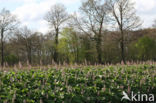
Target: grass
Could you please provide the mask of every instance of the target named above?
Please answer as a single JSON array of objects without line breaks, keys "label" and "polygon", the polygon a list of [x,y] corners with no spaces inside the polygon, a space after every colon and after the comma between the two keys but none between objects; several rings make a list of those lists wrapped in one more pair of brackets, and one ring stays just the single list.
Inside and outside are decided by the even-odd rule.
[{"label": "grass", "polygon": [[152,65],[146,64],[135,64],[133,65],[112,65],[104,66],[100,65],[92,66],[77,66],[79,65],[73,66],[56,66],[50,67],[52,66],[40,67],[22,67],[19,69],[13,68],[15,69],[4,68],[0,73],[0,103],[120,103],[122,96],[122,90],[129,94],[131,91],[145,93],[152,93],[156,95],[156,67],[153,63]]}]

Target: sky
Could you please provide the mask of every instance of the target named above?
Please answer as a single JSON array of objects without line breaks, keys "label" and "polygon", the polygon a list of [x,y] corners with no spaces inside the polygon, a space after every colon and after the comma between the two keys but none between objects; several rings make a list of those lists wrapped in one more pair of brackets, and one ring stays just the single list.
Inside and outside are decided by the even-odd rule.
[{"label": "sky", "polygon": [[[31,28],[36,31],[43,32],[41,33],[46,33],[48,30],[48,24],[44,19],[45,14],[49,11],[50,7],[55,4],[57,3],[61,3],[64,4],[67,9],[68,12],[71,13],[77,11],[78,11],[79,7],[80,7],[81,3],[82,0],[0,0],[0,10],[4,8],[11,11],[11,12],[17,16],[23,26],[27,26],[30,28]],[[132,0],[136,2],[135,6],[136,4],[137,15],[140,16],[140,17],[143,22],[143,27],[146,28],[151,27],[151,26],[153,22],[155,18],[156,20],[156,0]]]}]

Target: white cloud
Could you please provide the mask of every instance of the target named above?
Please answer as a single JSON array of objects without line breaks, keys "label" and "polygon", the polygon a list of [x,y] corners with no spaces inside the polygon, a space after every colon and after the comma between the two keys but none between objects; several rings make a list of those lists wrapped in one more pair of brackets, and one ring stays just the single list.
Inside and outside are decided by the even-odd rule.
[{"label": "white cloud", "polygon": [[155,18],[156,20],[156,10],[155,12],[156,8],[156,5],[155,7],[156,3],[156,0],[133,0],[137,3],[136,4],[137,15],[141,17],[140,18],[144,21],[143,26],[144,27],[151,27],[151,26],[153,22]]},{"label": "white cloud", "polygon": [[[31,28],[36,29],[44,33],[48,30],[48,23],[45,21],[44,20],[45,13],[49,10],[51,6],[58,2],[64,4],[70,12],[71,12],[75,11],[78,7],[80,3],[81,0],[0,0],[0,2],[12,2],[17,3],[15,2],[20,2],[23,4],[20,6],[16,7],[16,9],[12,12],[17,15],[18,19],[19,18],[23,25],[26,25]],[[141,18],[144,22],[143,27],[147,27],[151,26],[154,19],[156,19],[156,0],[132,0],[136,2],[137,15],[141,17]]]},{"label": "white cloud", "polygon": [[24,3],[29,2],[33,2],[37,0],[0,0],[1,4],[3,2],[26,2]]},{"label": "white cloud", "polygon": [[148,12],[153,11],[154,8],[156,8],[155,6],[156,4],[156,0],[136,0],[137,8],[140,12]]},{"label": "white cloud", "polygon": [[15,4],[16,6],[16,3],[27,4],[38,1],[36,0],[0,0],[0,3],[3,4],[4,3],[5,4],[9,4],[9,3],[14,5]]},{"label": "white cloud", "polygon": [[50,26],[48,26],[46,21],[42,20],[41,19],[38,23],[38,25],[40,25],[38,29],[40,32],[45,33],[49,30],[48,27]]},{"label": "white cloud", "polygon": [[43,2],[45,3],[38,3],[40,4],[36,3],[33,3],[21,6],[21,7],[16,8],[16,10],[12,12],[17,15],[18,15],[18,17],[23,21],[24,20],[28,21],[26,20],[35,20],[40,19],[41,16],[48,10],[50,5],[53,5],[47,2]]},{"label": "white cloud", "polygon": [[13,11],[13,14],[17,15],[17,16],[20,20],[22,23],[22,25],[26,25],[34,29],[40,29],[37,31],[45,32],[45,28],[43,31],[43,26],[41,25],[47,26],[46,24],[48,23],[44,22],[44,16],[46,12],[47,12],[50,7],[50,6],[54,4],[54,2],[49,2],[51,1],[46,0],[43,2],[38,3],[34,0],[35,1],[27,4],[24,4],[24,5],[15,9],[15,11]]},{"label": "white cloud", "polygon": [[[38,0],[22,0],[24,3],[25,1],[24,5],[21,6],[16,8],[13,12],[13,14],[17,15],[18,19],[19,18],[23,25],[26,25],[32,28],[37,29],[39,30],[37,31],[43,32],[47,31],[48,26],[46,22],[44,21],[44,17],[46,13],[50,8],[50,7],[56,3],[58,3],[58,0],[43,0],[39,2]],[[59,3],[65,4],[65,6],[71,5],[75,3],[79,2],[79,0],[60,0]],[[15,1],[19,1],[21,0],[17,0]]]}]

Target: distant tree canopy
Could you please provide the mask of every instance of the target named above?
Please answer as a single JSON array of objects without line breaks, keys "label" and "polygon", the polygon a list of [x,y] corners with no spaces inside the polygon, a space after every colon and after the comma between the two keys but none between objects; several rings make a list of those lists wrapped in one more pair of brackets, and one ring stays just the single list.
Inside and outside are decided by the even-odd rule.
[{"label": "distant tree canopy", "polygon": [[155,55],[156,51],[156,40],[150,37],[146,36],[143,37],[142,37],[137,41],[136,45],[135,45],[138,51],[138,59],[142,60],[143,61],[152,59],[155,60],[156,58],[156,53]]},{"label": "distant tree canopy", "polygon": [[[79,64],[83,63],[94,64],[118,63],[124,61],[125,64],[127,60],[128,61],[139,61],[156,60],[156,28],[152,28],[146,29],[138,29],[141,23],[138,16],[136,16],[134,5],[130,0],[86,0],[82,2],[79,13],[80,15],[71,15],[67,12],[65,7],[61,4],[57,4],[51,7],[51,8],[47,13],[44,19],[49,23],[49,27],[50,31],[44,34],[32,30],[27,27],[17,27],[18,21],[15,16],[8,11],[3,9],[0,14],[0,20],[1,42],[0,41],[1,48],[0,56],[1,58],[1,63],[2,67],[5,64],[12,65],[16,64],[20,62],[26,65],[45,65],[57,63],[57,64],[62,63],[74,64],[75,63]],[[9,37],[4,37],[4,35],[9,35]]]},{"label": "distant tree canopy", "polygon": [[[32,34],[27,37],[27,38],[20,32],[15,32],[18,33],[14,37],[9,39],[9,40],[10,41],[5,43],[5,55],[4,60],[10,65],[12,65],[18,63],[19,61],[23,63],[27,63],[28,61],[33,65],[41,64],[45,64],[45,65],[54,63],[55,47],[55,39],[52,39],[53,35],[50,33],[44,35],[41,33],[29,32]],[[96,49],[96,41],[93,40],[84,34],[79,32],[77,32],[72,28],[64,28],[60,34],[58,49],[59,56],[58,57],[59,63],[67,63],[72,64],[76,63],[80,64],[86,62],[92,64],[98,63],[98,59],[97,57],[98,55]],[[155,55],[156,49],[156,29],[143,29],[145,30],[132,31],[131,34],[132,35],[131,40],[127,43],[125,45],[125,50],[126,60],[129,61],[139,61],[156,60],[156,53]],[[116,32],[107,31],[106,34],[102,35],[102,40],[104,41],[101,46],[102,52],[102,59],[103,63],[117,63],[121,61],[120,51],[121,52],[120,46],[120,42],[116,40],[116,35],[121,35]]]}]

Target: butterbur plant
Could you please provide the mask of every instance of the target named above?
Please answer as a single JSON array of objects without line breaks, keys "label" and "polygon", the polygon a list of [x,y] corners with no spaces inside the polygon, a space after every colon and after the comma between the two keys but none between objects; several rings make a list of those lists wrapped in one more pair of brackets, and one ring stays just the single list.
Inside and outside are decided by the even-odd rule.
[{"label": "butterbur plant", "polygon": [[16,95],[16,90],[13,95],[12,102],[13,103],[15,103]]},{"label": "butterbur plant", "polygon": [[132,90],[134,93],[138,93],[138,91],[145,93],[148,92],[152,93],[156,95],[156,80],[155,76],[156,70],[156,65],[149,65],[134,65],[128,66],[124,65],[112,66],[96,66],[74,67],[68,67],[60,69],[55,68],[52,67],[48,69],[33,69],[27,70],[23,69],[15,71],[4,71],[0,72],[0,103],[14,103],[50,103],[55,102],[60,103],[64,102],[65,103],[94,103],[97,101],[100,103],[120,103],[122,96],[122,91],[126,91],[128,95],[132,93]]},{"label": "butterbur plant", "polygon": [[131,88],[128,84],[128,90],[127,91],[129,95],[131,91]]}]

